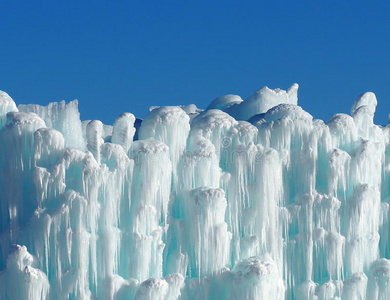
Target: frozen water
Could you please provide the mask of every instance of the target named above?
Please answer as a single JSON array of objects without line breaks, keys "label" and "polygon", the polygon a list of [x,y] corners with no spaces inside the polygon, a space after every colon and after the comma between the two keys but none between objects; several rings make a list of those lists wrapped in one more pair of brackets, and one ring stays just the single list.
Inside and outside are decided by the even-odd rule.
[{"label": "frozen water", "polygon": [[298,84],[294,84],[287,90],[263,88],[244,101],[236,94],[216,98],[204,111],[193,105],[156,107],[142,120],[129,113],[120,114],[111,127],[97,120],[81,121],[77,101],[52,103],[47,106],[31,105],[16,105],[8,94],[0,92],[0,228],[0,299],[330,299],[390,299],[390,126],[376,126],[373,121],[378,99],[370,92],[360,95],[352,105],[351,114],[336,114],[326,123],[313,117],[297,105]]},{"label": "frozen water", "polygon": [[78,101],[75,100],[68,103],[64,101],[51,103],[47,106],[42,106],[34,104],[26,105],[19,105],[18,108],[20,112],[32,112],[36,114],[45,121],[47,127],[60,131],[65,138],[66,146],[85,150],[85,141],[82,136],[82,126],[78,110]]},{"label": "frozen water", "polygon": [[297,105],[298,99],[297,92],[298,94],[298,84],[293,84],[287,91],[279,89],[271,89],[267,87],[264,87],[254,92],[253,95],[244,101],[238,96],[232,95],[228,95],[215,99],[208,108],[217,108],[225,111],[238,120],[246,120],[255,115],[267,112],[271,108],[279,104],[285,103],[290,104]]}]

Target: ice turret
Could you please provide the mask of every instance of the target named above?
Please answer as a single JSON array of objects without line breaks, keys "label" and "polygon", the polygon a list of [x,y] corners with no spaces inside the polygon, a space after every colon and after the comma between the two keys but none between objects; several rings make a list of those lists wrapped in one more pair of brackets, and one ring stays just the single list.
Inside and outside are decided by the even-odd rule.
[{"label": "ice turret", "polygon": [[135,122],[135,116],[129,113],[123,113],[116,119],[114,124],[111,142],[121,145],[126,153],[127,153],[132,143],[135,132],[134,124]]}]

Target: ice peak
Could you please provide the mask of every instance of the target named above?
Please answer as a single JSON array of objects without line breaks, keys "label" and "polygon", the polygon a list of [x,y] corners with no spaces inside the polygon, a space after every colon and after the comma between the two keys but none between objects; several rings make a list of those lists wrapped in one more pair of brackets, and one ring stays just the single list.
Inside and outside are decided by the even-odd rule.
[{"label": "ice peak", "polygon": [[7,113],[11,111],[18,111],[18,110],[14,101],[6,92],[2,91],[0,91],[0,115],[6,114]]},{"label": "ice peak", "polygon": [[231,94],[229,94],[227,95],[221,96],[213,100],[206,109],[206,110],[215,109],[225,110],[231,106],[235,104],[239,104],[244,101],[240,96]]},{"label": "ice peak", "polygon": [[253,116],[257,114],[265,113],[271,108],[280,104],[289,104],[298,105],[298,91],[299,85],[295,83],[286,91],[279,88],[275,89],[271,89],[266,86],[260,89],[255,91],[249,98],[242,102],[238,102],[223,109],[238,120],[247,120]]},{"label": "ice peak", "polygon": [[283,118],[288,117],[293,121],[298,119],[303,120],[312,121],[313,117],[307,112],[305,111],[300,107],[296,105],[290,104],[280,104],[278,105],[273,107],[266,112],[264,116],[264,119],[269,122],[271,121],[275,121]]},{"label": "ice peak", "polygon": [[354,115],[355,113],[360,107],[365,106],[369,107],[371,112],[374,113],[376,109],[377,104],[377,100],[376,95],[372,92],[365,92],[357,98],[353,105],[351,109],[351,115]]}]

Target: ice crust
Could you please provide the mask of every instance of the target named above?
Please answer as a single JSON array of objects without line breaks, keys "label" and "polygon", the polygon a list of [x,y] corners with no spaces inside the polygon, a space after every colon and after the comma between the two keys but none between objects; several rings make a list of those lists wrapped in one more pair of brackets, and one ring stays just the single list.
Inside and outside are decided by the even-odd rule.
[{"label": "ice crust", "polygon": [[309,299],[390,299],[390,126],[376,126],[373,121],[377,100],[371,91],[359,96],[352,106],[351,115],[337,113],[326,123],[313,117],[296,104],[298,84],[293,84],[288,91],[263,87],[245,101],[235,94],[218,97],[204,111],[193,105],[156,107],[142,120],[129,113],[120,114],[111,127],[97,120],[81,121],[77,101],[52,103],[47,106],[31,105],[16,105],[8,94],[0,92],[0,216],[0,299]]}]

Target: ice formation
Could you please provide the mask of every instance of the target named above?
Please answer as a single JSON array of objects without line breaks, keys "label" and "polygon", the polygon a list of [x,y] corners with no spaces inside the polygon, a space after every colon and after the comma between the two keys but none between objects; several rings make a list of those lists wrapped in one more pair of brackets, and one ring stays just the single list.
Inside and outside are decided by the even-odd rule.
[{"label": "ice formation", "polygon": [[356,100],[349,114],[336,114],[326,123],[313,117],[296,104],[298,85],[294,84],[289,90],[262,88],[245,101],[235,94],[218,97],[203,111],[194,105],[154,107],[143,121],[128,113],[121,114],[111,127],[97,120],[81,121],[77,101],[52,103],[47,106],[16,104],[5,92],[0,92],[0,219],[0,299],[339,299],[390,299],[390,126],[376,126],[373,121],[377,100],[373,93],[365,93]]}]

